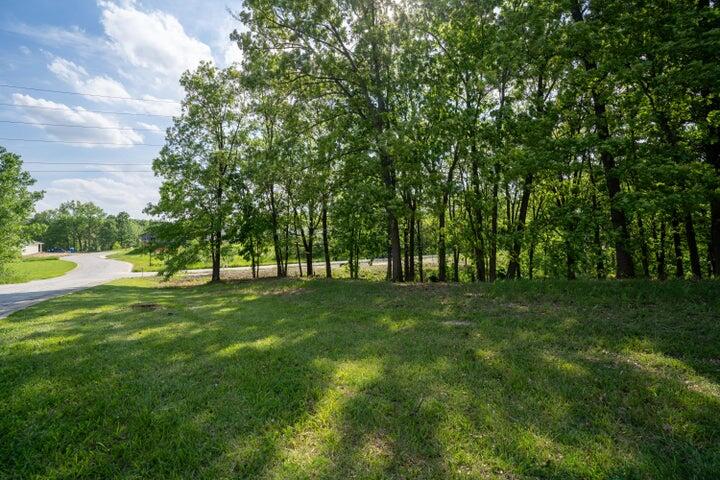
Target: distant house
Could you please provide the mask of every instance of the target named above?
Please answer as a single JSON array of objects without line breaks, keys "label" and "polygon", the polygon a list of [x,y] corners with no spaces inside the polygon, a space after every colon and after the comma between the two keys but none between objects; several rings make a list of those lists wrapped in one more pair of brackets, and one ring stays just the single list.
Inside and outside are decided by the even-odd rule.
[{"label": "distant house", "polygon": [[22,248],[21,255],[23,256],[27,256],[39,253],[42,253],[44,244],[41,242],[34,241],[29,243]]}]

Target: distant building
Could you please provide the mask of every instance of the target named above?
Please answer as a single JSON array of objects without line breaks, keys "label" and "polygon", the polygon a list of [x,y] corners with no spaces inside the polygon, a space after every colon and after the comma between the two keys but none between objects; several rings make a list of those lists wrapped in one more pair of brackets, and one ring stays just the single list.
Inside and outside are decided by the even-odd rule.
[{"label": "distant building", "polygon": [[23,256],[27,256],[39,253],[42,253],[44,244],[41,242],[34,241],[29,243],[22,248],[21,255]]}]

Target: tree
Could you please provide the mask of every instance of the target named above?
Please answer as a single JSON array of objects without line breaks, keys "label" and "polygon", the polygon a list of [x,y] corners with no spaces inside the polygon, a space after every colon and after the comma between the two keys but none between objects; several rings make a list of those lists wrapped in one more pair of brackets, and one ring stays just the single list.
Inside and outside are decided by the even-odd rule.
[{"label": "tree", "polygon": [[222,70],[204,62],[194,71],[183,74],[180,82],[186,92],[181,114],[174,119],[174,124],[168,131],[165,145],[153,163],[154,173],[163,178],[158,203],[147,207],[146,212],[159,216],[163,222],[156,230],[157,239],[164,247],[168,259],[164,273],[168,275],[182,269],[206,252],[212,258],[212,282],[219,282],[223,239],[245,188],[241,168],[242,153],[247,137],[247,126],[244,110],[244,99],[239,84],[237,72],[232,68]]},{"label": "tree", "polygon": [[42,198],[44,192],[32,192],[28,189],[35,183],[29,173],[22,170],[22,162],[20,156],[8,151],[4,147],[0,147],[0,233],[0,274],[7,262],[19,256],[20,249],[25,241],[29,240],[28,222],[37,201]]}]

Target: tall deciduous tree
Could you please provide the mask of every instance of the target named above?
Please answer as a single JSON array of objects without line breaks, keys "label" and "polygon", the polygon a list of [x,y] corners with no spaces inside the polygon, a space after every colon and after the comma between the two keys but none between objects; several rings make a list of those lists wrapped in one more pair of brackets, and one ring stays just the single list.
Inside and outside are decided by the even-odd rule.
[{"label": "tall deciduous tree", "polygon": [[185,72],[180,81],[187,95],[182,103],[182,111],[168,131],[165,145],[153,165],[154,172],[163,179],[158,203],[149,206],[146,211],[151,214],[160,216],[163,221],[155,230],[156,241],[162,244],[168,257],[164,274],[169,275],[184,268],[204,254],[209,254],[212,261],[212,281],[219,282],[223,241],[243,194],[244,184],[241,167],[243,149],[247,140],[247,127],[244,97],[240,88],[238,74],[233,68],[222,70],[203,62],[194,72]]}]

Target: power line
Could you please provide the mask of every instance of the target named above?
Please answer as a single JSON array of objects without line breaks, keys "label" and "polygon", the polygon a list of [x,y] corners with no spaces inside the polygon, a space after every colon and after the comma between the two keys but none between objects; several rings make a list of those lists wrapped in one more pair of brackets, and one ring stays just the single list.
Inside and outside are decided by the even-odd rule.
[{"label": "power line", "polygon": [[[80,111],[84,112],[104,114],[122,115],[139,116],[147,116],[167,118],[173,118],[173,115],[168,115],[134,112],[122,112],[98,110],[89,110],[84,108]],[[20,105],[8,103],[0,103],[0,106],[6,106],[20,108],[30,108],[60,111],[66,111],[66,108],[50,107],[29,105]],[[79,111],[75,109],[68,107],[67,108],[76,113]]]},{"label": "power line", "polygon": [[151,166],[151,164],[143,163],[116,163],[94,162],[68,162],[60,161],[56,162],[40,161],[23,161],[24,164],[38,164],[61,165],[113,165],[132,166],[130,165],[139,166]]},{"label": "power line", "polygon": [[29,142],[52,143],[75,144],[100,145],[132,146],[144,146],[161,147],[165,145],[159,144],[137,143],[123,143],[101,142],[73,141],[54,140],[36,139],[10,138],[0,137],[0,141],[16,141]]},{"label": "power line", "polygon": [[0,87],[9,88],[14,88],[31,91],[65,94],[74,95],[102,98],[125,100],[148,102],[174,104],[180,104],[180,102],[170,100],[158,99],[143,99],[134,97],[118,96],[95,94],[84,92],[75,92],[62,90],[46,89],[8,84],[0,84]]},{"label": "power line", "polygon": [[152,171],[146,170],[139,170],[135,171],[131,170],[34,170],[28,170],[29,173],[37,174],[40,173],[153,173]]},{"label": "power line", "polygon": [[43,126],[58,127],[76,128],[93,129],[112,130],[135,131],[146,131],[158,133],[158,129],[145,128],[123,127],[88,126],[84,125],[56,124],[50,123],[28,122],[22,121],[0,120],[0,123]]}]

